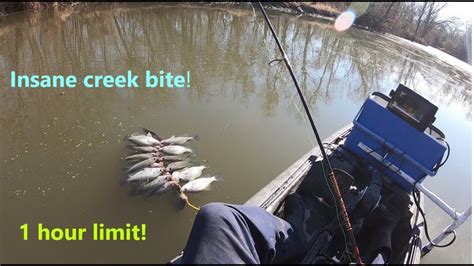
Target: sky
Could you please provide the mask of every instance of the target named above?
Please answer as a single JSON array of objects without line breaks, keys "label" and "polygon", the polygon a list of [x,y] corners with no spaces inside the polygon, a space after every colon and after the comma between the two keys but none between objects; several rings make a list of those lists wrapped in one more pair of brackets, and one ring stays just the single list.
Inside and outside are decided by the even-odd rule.
[{"label": "sky", "polygon": [[453,16],[461,18],[464,22],[468,20],[472,21],[474,10],[474,3],[470,2],[449,2],[446,8],[442,10],[441,9],[440,15],[443,17],[448,18]]}]

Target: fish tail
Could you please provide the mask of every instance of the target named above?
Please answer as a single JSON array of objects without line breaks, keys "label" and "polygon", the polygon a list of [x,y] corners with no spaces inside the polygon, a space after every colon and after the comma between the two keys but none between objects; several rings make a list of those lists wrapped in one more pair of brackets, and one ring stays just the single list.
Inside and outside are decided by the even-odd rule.
[{"label": "fish tail", "polygon": [[163,194],[161,191],[161,193],[158,191],[160,187],[156,188],[152,188],[145,192],[146,196],[150,197],[151,196]]},{"label": "fish tail", "polygon": [[124,177],[121,177],[120,184],[123,185],[127,184],[131,182],[130,177],[126,176],[122,176]]},{"label": "fish tail", "polygon": [[202,162],[198,160],[192,160],[188,158],[185,159],[181,161],[185,161],[189,164],[185,167],[192,167],[196,166]]},{"label": "fish tail", "polygon": [[123,138],[124,140],[128,140],[129,138],[134,136],[141,135],[141,133],[135,132],[134,132],[130,134],[126,134]]},{"label": "fish tail", "polygon": [[140,169],[135,169],[131,170],[131,169],[133,166],[130,167],[125,169],[125,172],[128,177],[130,177],[130,175],[134,175],[133,174],[138,172]]},{"label": "fish tail", "polygon": [[136,187],[134,187],[129,191],[129,195],[132,196],[137,196],[143,194],[139,191],[138,191]]},{"label": "fish tail", "polygon": [[142,193],[148,194],[152,188],[148,187],[141,186],[137,186],[135,189],[137,192]]},{"label": "fish tail", "polygon": [[136,157],[132,157],[137,154],[132,154],[130,155],[129,155],[126,157],[125,158],[126,161],[131,161],[138,160],[138,158]]},{"label": "fish tail", "polygon": [[[131,142],[127,144],[127,147],[131,149],[134,149],[140,145],[138,145],[132,142]],[[124,139],[128,140],[127,136],[126,138],[125,136]]]},{"label": "fish tail", "polygon": [[128,141],[129,146],[140,146],[139,144],[131,140],[130,140],[128,136],[125,136],[124,139],[124,141]]},{"label": "fish tail", "polygon": [[144,192],[145,197],[146,196],[149,197],[153,196],[156,189],[151,189]]},{"label": "fish tail", "polygon": [[129,173],[131,173],[135,171],[136,170],[136,166],[134,169],[134,166],[131,166],[131,167],[127,169],[126,167],[125,170]]},{"label": "fish tail", "polygon": [[158,134],[153,131],[146,128],[143,128],[143,131],[148,134],[149,133],[156,139],[160,141],[163,140]]},{"label": "fish tail", "polygon": [[224,178],[223,178],[219,176],[214,176],[215,180],[218,181],[224,181]]},{"label": "fish tail", "polygon": [[199,135],[195,135],[191,137],[194,139],[192,140],[199,140],[200,139]]}]

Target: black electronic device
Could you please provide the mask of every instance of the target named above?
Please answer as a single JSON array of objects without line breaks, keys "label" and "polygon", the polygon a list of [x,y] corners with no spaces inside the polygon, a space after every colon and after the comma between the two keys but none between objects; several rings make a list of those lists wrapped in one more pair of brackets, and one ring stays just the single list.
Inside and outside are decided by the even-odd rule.
[{"label": "black electronic device", "polygon": [[405,86],[400,83],[396,90],[390,92],[391,99],[390,99],[387,107],[390,111],[394,113],[417,129],[423,131],[430,125],[435,121],[435,115],[438,109],[436,106],[412,90]]}]

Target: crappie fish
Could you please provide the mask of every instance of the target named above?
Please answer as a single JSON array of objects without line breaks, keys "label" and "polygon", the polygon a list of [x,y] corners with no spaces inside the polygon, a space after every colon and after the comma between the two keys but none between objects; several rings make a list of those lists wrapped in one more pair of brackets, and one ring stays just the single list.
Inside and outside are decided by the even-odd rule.
[{"label": "crappie fish", "polygon": [[213,177],[205,177],[196,179],[186,184],[181,187],[180,192],[199,192],[204,190],[208,190],[211,183],[218,180],[215,176],[211,176]]},{"label": "crappie fish", "polygon": [[195,137],[191,137],[179,136],[177,137],[173,135],[173,136],[167,139],[162,140],[161,143],[166,145],[175,144],[184,144],[189,141],[195,139]]},{"label": "crappie fish", "polygon": [[185,160],[186,161],[179,161],[168,164],[166,168],[166,171],[171,172],[191,166],[193,164],[189,161]]},{"label": "crappie fish", "polygon": [[141,154],[137,154],[131,155],[126,157],[125,160],[142,160],[147,159],[153,157],[158,157],[159,154],[157,153],[139,153]]},{"label": "crappie fish", "polygon": [[174,145],[170,145],[168,146],[164,146],[159,148],[159,150],[169,154],[176,155],[180,155],[186,153],[192,153],[193,151],[189,148],[184,147],[182,146]]},{"label": "crappie fish", "polygon": [[[135,164],[128,169],[129,172],[133,172],[132,171],[147,167],[151,167],[150,166],[158,161],[158,158],[156,157],[153,157],[146,159],[139,162]],[[154,167],[159,167],[163,166],[163,163],[158,163],[153,166]]]},{"label": "crappie fish", "polygon": [[176,178],[181,182],[186,182],[191,181],[197,178],[202,175],[203,170],[207,167],[205,166],[195,166],[180,171],[176,171],[172,173],[172,175],[175,179]]},{"label": "crappie fish", "polygon": [[190,155],[188,154],[184,154],[182,155],[174,155],[162,156],[161,159],[163,161],[183,161],[190,157]]},{"label": "crappie fish", "polygon": [[148,183],[144,184],[139,187],[139,190],[155,189],[165,184],[167,182],[172,180],[169,180],[171,176],[171,175],[167,173],[157,177]]},{"label": "crappie fish", "polygon": [[150,193],[151,194],[155,195],[159,195],[164,193],[168,191],[173,188],[177,188],[179,187],[179,183],[176,181],[169,181],[165,183],[162,186],[155,190]]},{"label": "crappie fish", "polygon": [[152,137],[151,134],[148,133],[147,135],[134,135],[129,137],[128,140],[139,145],[152,146],[161,144],[160,141]]},{"label": "crappie fish", "polygon": [[141,170],[134,173],[128,175],[129,178],[127,180],[128,182],[137,181],[143,181],[153,179],[159,176],[163,173],[165,169],[162,167],[156,167],[152,168],[147,168],[141,169]]},{"label": "crappie fish", "polygon": [[130,145],[131,149],[132,149],[136,151],[150,153],[156,153],[158,152],[158,148],[153,146],[142,146]]}]

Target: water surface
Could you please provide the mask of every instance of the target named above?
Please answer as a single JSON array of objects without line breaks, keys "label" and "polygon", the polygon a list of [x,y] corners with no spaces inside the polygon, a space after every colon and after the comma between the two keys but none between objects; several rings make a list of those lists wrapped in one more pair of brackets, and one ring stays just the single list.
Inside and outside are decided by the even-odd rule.
[{"label": "water surface", "polygon": [[[0,257],[3,262],[33,262],[56,263],[69,262],[150,263],[165,262],[180,252],[185,245],[196,211],[176,208],[174,194],[148,198],[130,195],[130,187],[119,185],[123,157],[128,153],[122,137],[144,127],[154,129],[164,137],[183,133],[201,136],[193,145],[199,159],[208,161],[209,174],[217,174],[225,180],[215,184],[212,191],[191,195],[190,200],[197,206],[216,201],[243,203],[315,144],[298,98],[284,65],[269,66],[267,62],[280,56],[261,15],[250,10],[198,8],[177,6],[145,5],[117,6],[85,9],[59,15],[49,11],[15,15],[0,20],[0,201]],[[368,95],[375,90],[387,93],[401,83],[413,88],[439,107],[435,125],[444,131],[451,146],[451,158],[435,177],[427,179],[427,186],[462,211],[471,203],[471,74],[463,68],[441,60],[422,49],[396,38],[354,29],[341,33],[336,32],[329,21],[313,20],[272,13],[271,19],[293,65],[319,130],[323,138],[351,121]],[[162,89],[66,89],[63,96],[60,90],[13,90],[7,86],[10,70],[32,74],[57,74],[82,76],[88,74],[123,74],[129,69],[136,73],[163,69],[176,73],[191,70],[191,88],[178,90]],[[34,225],[40,222],[52,227],[84,227],[96,222],[118,227],[127,223],[147,225],[147,241],[90,241],[64,242],[21,240],[20,224],[28,223]],[[471,224],[471,219],[458,233],[458,241],[449,248],[433,251],[423,262],[467,263],[471,261]],[[431,234],[444,227],[450,220],[429,204],[427,210]]]}]

